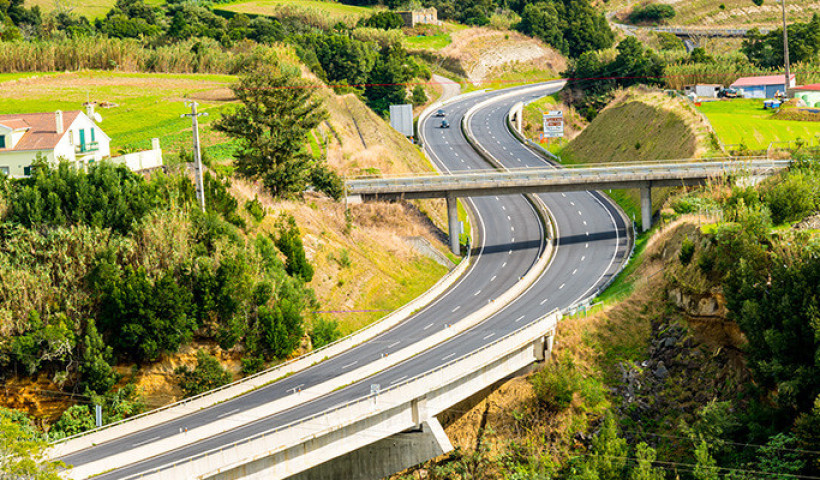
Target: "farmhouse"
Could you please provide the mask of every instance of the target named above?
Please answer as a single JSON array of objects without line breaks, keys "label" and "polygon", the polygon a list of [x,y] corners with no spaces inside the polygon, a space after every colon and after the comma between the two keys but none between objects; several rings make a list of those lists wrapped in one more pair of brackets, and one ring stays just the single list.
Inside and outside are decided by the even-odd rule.
[{"label": "farmhouse", "polygon": [[[741,77],[730,86],[742,91],[745,98],[774,98],[777,92],[783,94],[786,92],[785,85],[785,75],[772,75],[768,76]],[[796,85],[795,74],[790,74],[790,84],[788,88],[792,88]]]},{"label": "farmhouse", "polygon": [[403,11],[397,12],[402,18],[406,27],[414,27],[419,24],[432,24],[436,25],[439,24],[437,16],[437,10],[432,7],[425,9],[419,9],[408,11]]},{"label": "farmhouse", "polygon": [[[56,112],[0,115],[0,173],[16,177],[29,175],[32,162],[41,153],[52,165],[60,160],[69,162],[77,167],[81,168],[110,156],[109,138],[86,113],[79,111],[63,111]],[[94,110],[88,110],[92,115]]]},{"label": "farmhouse", "polygon": [[694,85],[687,85],[683,88],[686,95],[694,94],[697,97],[713,98],[717,98],[719,93],[723,87],[721,84],[698,84]]},{"label": "farmhouse", "polygon": [[798,98],[804,102],[807,107],[820,107],[820,83],[807,85],[800,86],[793,89],[794,93],[794,98]]}]

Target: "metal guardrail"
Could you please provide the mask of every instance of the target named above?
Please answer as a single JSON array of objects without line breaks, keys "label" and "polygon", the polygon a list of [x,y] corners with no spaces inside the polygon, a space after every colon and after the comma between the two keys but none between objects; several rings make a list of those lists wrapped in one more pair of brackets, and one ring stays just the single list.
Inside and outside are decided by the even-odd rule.
[{"label": "metal guardrail", "polygon": [[347,182],[347,190],[349,194],[399,193],[413,189],[462,189],[474,186],[482,186],[487,184],[516,183],[531,185],[540,181],[594,181],[599,179],[605,181],[631,180],[636,176],[663,176],[683,179],[709,177],[733,172],[753,170],[757,172],[780,170],[789,166],[791,160],[772,160],[755,157],[751,159],[736,157],[735,159],[704,162],[628,165],[617,164],[604,167],[588,167],[569,169],[520,169],[501,172],[495,171],[485,171],[433,176],[415,176],[351,180]]},{"label": "metal guardrail", "polygon": [[371,393],[359,398],[295,421],[269,429],[223,447],[215,448],[195,455],[183,461],[176,462],[126,477],[123,480],[140,478],[173,468],[179,465],[195,461],[231,448],[235,448],[253,441],[283,430],[307,423],[348,407],[370,401],[386,393],[419,381],[424,378],[437,373],[473,357],[516,335],[522,334],[526,330],[534,330],[538,327],[543,328],[540,323],[554,315],[556,325],[560,311],[556,309],[544,315],[537,320],[519,328],[498,339],[464,355],[414,377],[407,379],[383,389],[376,393]]},{"label": "metal guardrail", "polygon": [[[620,23],[616,23],[617,27],[630,30],[642,30],[673,34],[677,36],[697,36],[720,37],[745,37],[752,28],[697,28],[675,27],[664,27],[642,26],[624,24]],[[770,32],[771,28],[761,27],[758,28],[761,34],[766,34]]]}]

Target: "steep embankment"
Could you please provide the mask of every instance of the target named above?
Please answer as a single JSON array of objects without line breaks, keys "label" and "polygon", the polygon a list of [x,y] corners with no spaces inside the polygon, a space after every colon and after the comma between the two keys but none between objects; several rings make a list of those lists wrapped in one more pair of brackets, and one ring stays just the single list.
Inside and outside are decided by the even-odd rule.
[{"label": "steep embankment", "polygon": [[[315,292],[325,319],[336,320],[343,335],[370,323],[422,293],[448,271],[449,261],[441,230],[420,211],[424,210],[441,225],[446,224],[442,201],[411,204],[351,205],[347,216],[344,204],[318,194],[308,194],[304,200],[274,200],[258,185],[233,177],[231,191],[238,201],[240,213],[248,225],[247,236],[273,233],[280,213],[292,213],[301,231],[307,255],[316,271],[310,286]],[[113,109],[101,109],[104,120],[100,127],[112,135],[114,144],[142,147],[154,136],[161,137],[167,163],[175,158],[179,148],[190,144],[190,121],[178,118],[186,109],[182,99],[197,98],[203,110],[211,112],[201,127],[203,144],[215,170],[229,173],[229,156],[233,150],[230,139],[210,128],[210,124],[237,102],[228,87],[236,78],[229,76],[137,74],[85,71],[20,80],[6,85],[16,95],[0,102],[0,112],[79,110],[86,99],[116,103]],[[330,166],[344,176],[372,173],[390,174],[428,171],[432,168],[422,153],[353,95],[336,95],[331,89],[317,89],[330,118],[312,133],[310,147],[316,156],[325,156]],[[217,357],[232,372],[234,380],[240,376],[242,350],[223,351],[213,342],[196,341],[181,347],[178,353],[138,366],[135,382],[149,408],[181,398],[173,370],[182,365],[195,366],[197,349],[204,348]],[[38,418],[54,419],[75,400],[63,394],[51,375],[44,373],[33,378],[22,375],[5,379],[4,385],[15,393],[4,396],[0,405],[23,409]],[[257,198],[266,209],[267,216],[257,224],[243,207],[247,201]],[[116,368],[126,379],[131,378],[132,364],[121,364]],[[311,347],[306,337],[298,353]]]},{"label": "steep embankment", "polygon": [[698,243],[701,218],[685,215],[656,233],[646,244],[637,267],[621,281],[621,301],[595,308],[593,312],[565,319],[560,323],[551,360],[538,372],[506,382],[485,398],[459,405],[439,417],[457,451],[426,464],[420,470],[475,469],[488,478],[499,478],[510,471],[549,472],[548,478],[573,478],[564,468],[580,453],[582,459],[604,416],[613,414],[619,423],[632,428],[622,433],[632,445],[644,440],[658,449],[658,458],[667,458],[692,447],[687,437],[674,435],[682,423],[694,424],[706,405],[736,397],[749,377],[738,348],[744,340],[736,324],[726,320],[722,296],[709,292],[694,296],[680,291],[676,274],[687,267],[680,261],[682,245],[690,239]]},{"label": "steep embankment", "polygon": [[[719,2],[707,0],[672,0],[654,1],[647,2],[636,2],[631,5],[646,3],[669,4],[677,11],[675,17],[668,21],[669,26],[686,26],[697,28],[721,27],[726,28],[743,28],[760,27],[777,28],[781,23],[782,10],[779,2],[766,2],[761,5],[755,5],[751,0],[723,0]],[[787,6],[787,14],[790,21],[806,21],[810,19],[813,13],[820,9],[820,2],[812,0],[790,2]],[[619,10],[618,17],[627,18],[630,9]]]},{"label": "steep embankment", "polygon": [[[694,108],[684,100],[666,95],[658,91],[634,88],[619,93],[611,103],[595,117],[591,123],[558,153],[566,164],[586,164],[632,162],[696,158],[710,154],[711,134],[710,128]],[[638,191],[612,194],[630,216],[640,217]],[[653,191],[653,207],[655,211],[665,201],[668,191]]]},{"label": "steep embankment", "polygon": [[507,84],[556,78],[567,68],[566,59],[558,52],[539,40],[531,38],[516,32],[495,30],[487,28],[469,28],[450,33],[451,43],[438,51],[420,50],[417,53],[428,60],[434,67],[449,75],[454,75],[464,79],[469,83],[486,87],[493,83]]}]

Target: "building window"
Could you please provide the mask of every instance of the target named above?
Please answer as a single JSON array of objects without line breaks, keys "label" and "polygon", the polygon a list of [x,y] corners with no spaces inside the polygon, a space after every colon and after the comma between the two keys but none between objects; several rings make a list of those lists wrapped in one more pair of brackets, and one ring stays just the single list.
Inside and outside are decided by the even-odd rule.
[{"label": "building window", "polygon": [[93,126],[90,130],[90,134],[91,142],[95,142],[95,129]]},{"label": "building window", "polygon": [[73,133],[72,130],[69,130],[68,133],[69,145],[74,145]]},{"label": "building window", "polygon": [[9,167],[1,166],[0,167],[0,174],[2,174],[8,176],[10,172],[10,171]]},{"label": "building window", "polygon": [[24,176],[30,176],[31,174],[31,166],[26,166],[28,167],[24,167]]},{"label": "building window", "polygon": [[6,148],[6,142],[5,137],[4,135],[0,135],[0,149],[5,148]]}]

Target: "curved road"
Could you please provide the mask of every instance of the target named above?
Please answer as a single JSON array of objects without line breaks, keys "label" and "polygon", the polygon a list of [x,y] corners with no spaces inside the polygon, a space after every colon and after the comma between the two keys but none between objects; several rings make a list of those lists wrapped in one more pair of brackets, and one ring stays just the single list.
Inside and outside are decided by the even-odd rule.
[{"label": "curved road", "polygon": [[[554,217],[557,237],[552,264],[527,291],[506,307],[479,325],[438,346],[371,377],[322,397],[210,438],[95,477],[103,479],[127,478],[215,448],[225,446],[247,437],[369,394],[371,384],[389,385],[422,373],[490,342],[556,308],[564,308],[591,294],[617,273],[628,254],[627,225],[610,202],[599,193],[574,193],[541,195]],[[179,428],[192,428],[291,394],[294,387],[308,388],[417,341],[475,311],[508,289],[531,268],[544,247],[544,231],[532,205],[521,195],[503,197],[482,197],[471,200],[481,241],[475,248],[473,264],[456,285],[427,307],[397,327],[367,343],[259,390],[187,416],[62,458],[68,464],[78,465],[106,457],[179,432]],[[451,129],[438,128],[436,118],[422,122],[431,155],[442,170],[455,172],[491,168],[466,142],[457,126],[468,109],[478,103],[492,101],[474,113],[470,127],[483,146],[508,167],[544,167],[545,161],[519,143],[506,129],[505,116],[511,105],[534,94],[493,101],[500,91],[455,101],[447,107]],[[549,94],[561,88],[559,84],[545,84],[537,95]]]}]

